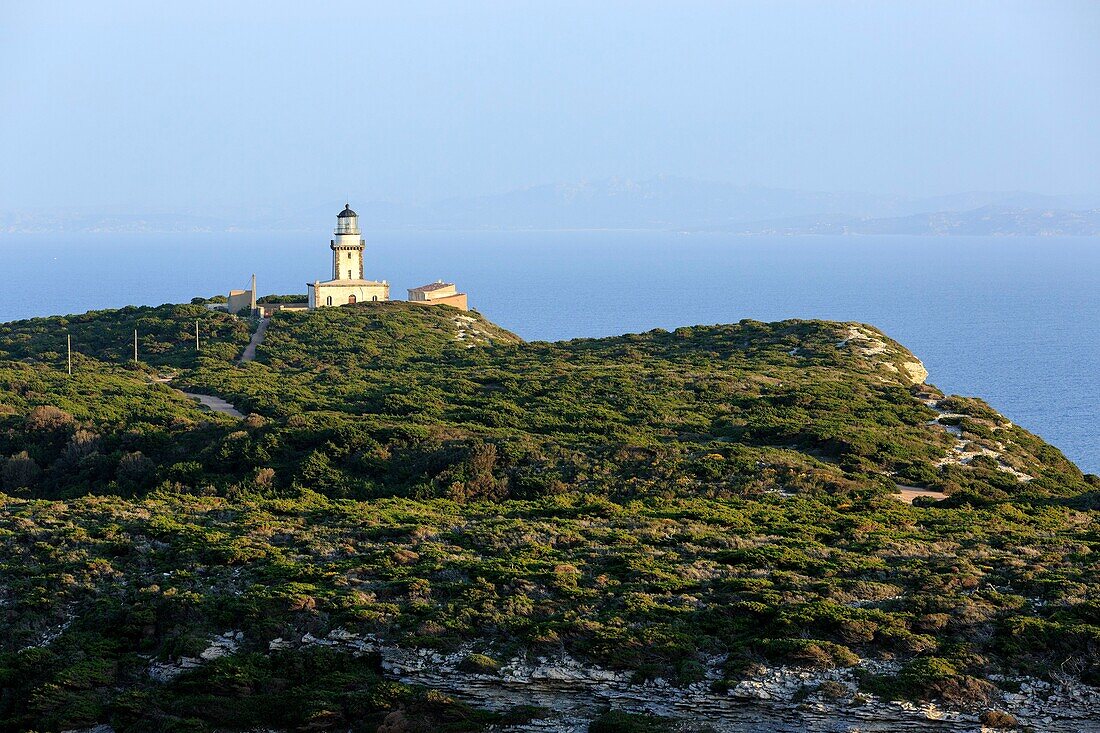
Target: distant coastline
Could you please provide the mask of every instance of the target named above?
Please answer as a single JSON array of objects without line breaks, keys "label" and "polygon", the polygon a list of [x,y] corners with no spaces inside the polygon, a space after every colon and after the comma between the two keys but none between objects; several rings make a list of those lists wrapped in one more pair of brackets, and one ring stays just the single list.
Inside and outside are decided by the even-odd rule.
[{"label": "distant coastline", "polygon": [[[528,233],[589,233],[602,232],[625,233],[725,234],[739,237],[814,236],[1024,237],[1100,237],[1100,210],[1081,211],[1008,210],[991,214],[979,211],[965,212],[946,212],[897,218],[829,220],[800,223],[782,220],[755,224],[700,227],[565,226],[561,227],[527,226],[496,226],[489,224],[474,228],[437,226],[416,226],[388,227],[386,230],[427,233],[523,232]],[[297,234],[309,234],[305,229],[267,229],[242,226],[180,226],[169,223],[160,224],[143,221],[127,222],[101,222],[90,227],[61,229],[30,225],[11,225],[0,227],[0,235],[40,235],[63,234],[113,235],[164,234]]]},{"label": "distant coastline", "polygon": [[[842,192],[821,192],[734,185],[660,176],[643,182],[621,179],[563,184],[548,184],[494,194],[420,202],[376,200],[359,207],[365,229],[372,231],[446,232],[619,232],[684,233],[707,232],[748,236],[856,235],[979,236],[1100,236],[1100,195],[1056,196],[1015,191],[974,192],[928,197]],[[184,210],[161,207],[69,207],[61,220],[51,209],[0,210],[0,234],[108,234],[309,233],[327,225],[329,213],[322,202],[272,202],[223,210],[218,207]]]}]

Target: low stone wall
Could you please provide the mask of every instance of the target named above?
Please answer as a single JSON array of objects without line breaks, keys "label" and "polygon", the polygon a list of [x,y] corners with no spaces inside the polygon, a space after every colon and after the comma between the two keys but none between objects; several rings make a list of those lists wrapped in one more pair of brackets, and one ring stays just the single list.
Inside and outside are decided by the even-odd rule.
[{"label": "low stone wall", "polygon": [[303,302],[285,303],[264,303],[258,304],[258,308],[262,317],[271,317],[274,313],[284,311],[305,311],[309,309],[309,303],[304,301]]}]

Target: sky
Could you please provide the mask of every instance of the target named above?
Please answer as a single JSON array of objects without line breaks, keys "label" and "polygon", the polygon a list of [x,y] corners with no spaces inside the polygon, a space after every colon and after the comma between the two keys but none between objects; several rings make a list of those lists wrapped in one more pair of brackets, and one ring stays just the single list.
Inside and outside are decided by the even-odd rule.
[{"label": "sky", "polygon": [[197,211],[315,199],[419,201],[499,192],[548,182],[675,176],[750,185],[922,196],[972,190],[1023,190],[1055,194],[1100,194],[1100,2],[651,2],[491,1],[366,3],[236,2],[70,2],[0,0],[0,209],[70,206]]}]

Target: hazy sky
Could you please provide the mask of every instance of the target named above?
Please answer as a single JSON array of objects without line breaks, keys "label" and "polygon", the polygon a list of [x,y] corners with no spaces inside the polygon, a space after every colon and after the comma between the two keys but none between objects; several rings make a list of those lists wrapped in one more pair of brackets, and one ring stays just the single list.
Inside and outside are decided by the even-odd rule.
[{"label": "hazy sky", "polygon": [[976,189],[1022,189],[1048,193],[1100,193],[1100,2],[659,2],[541,2],[365,3],[197,2],[72,2],[0,0],[0,209],[59,205],[182,208],[280,203],[304,197],[423,199],[500,191],[543,182],[666,174],[768,186],[926,195]]}]

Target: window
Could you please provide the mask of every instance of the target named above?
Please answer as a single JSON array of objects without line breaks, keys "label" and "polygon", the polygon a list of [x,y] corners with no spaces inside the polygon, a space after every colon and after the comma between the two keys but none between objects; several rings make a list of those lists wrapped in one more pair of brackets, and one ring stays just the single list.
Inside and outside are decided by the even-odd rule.
[{"label": "window", "polygon": [[376,295],[372,297],[373,302],[374,301],[378,301],[378,296]]},{"label": "window", "polygon": [[328,296],[326,300],[326,305],[330,306],[334,303],[333,302],[332,296]]},{"label": "window", "polygon": [[349,280],[352,279],[352,271],[350,268],[348,271],[348,278]]},{"label": "window", "polygon": [[348,296],[348,304],[355,304],[356,302],[356,296],[353,294]]}]

